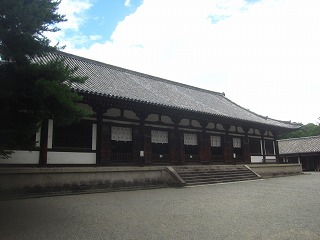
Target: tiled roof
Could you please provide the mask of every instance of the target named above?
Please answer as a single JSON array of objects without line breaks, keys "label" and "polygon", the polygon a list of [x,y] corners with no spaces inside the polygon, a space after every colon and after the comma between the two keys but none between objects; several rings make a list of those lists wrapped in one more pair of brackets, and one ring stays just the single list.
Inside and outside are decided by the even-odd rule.
[{"label": "tiled roof", "polygon": [[288,139],[280,140],[278,141],[279,147],[279,154],[281,155],[292,154],[313,153],[320,153],[320,136],[315,136],[311,137],[307,137]]},{"label": "tiled roof", "polygon": [[126,69],[95,61],[77,56],[61,52],[51,53],[44,57],[33,59],[37,62],[52,60],[60,57],[64,57],[67,64],[73,67],[78,66],[77,74],[88,77],[87,81],[82,84],[74,84],[73,86],[77,91],[136,101],[178,109],[183,109],[225,118],[241,120],[266,125],[289,129],[298,128],[299,125],[276,120],[258,115],[236,104],[227,98],[223,94],[167,80]]}]

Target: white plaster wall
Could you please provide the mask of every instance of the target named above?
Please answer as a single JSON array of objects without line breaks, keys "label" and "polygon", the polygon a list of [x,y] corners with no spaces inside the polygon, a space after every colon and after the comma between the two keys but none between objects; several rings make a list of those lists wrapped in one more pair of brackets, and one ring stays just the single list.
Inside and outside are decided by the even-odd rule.
[{"label": "white plaster wall", "polygon": [[173,123],[170,117],[164,115],[162,116],[161,117],[161,121],[164,123],[169,124],[173,124]]},{"label": "white plaster wall", "polygon": [[0,157],[0,164],[38,164],[39,162],[39,151],[31,151],[17,150],[12,154],[10,158],[6,159],[1,159]]},{"label": "white plaster wall", "polygon": [[87,110],[91,112],[92,114],[95,113],[90,105],[81,103],[78,103],[78,105]]},{"label": "white plaster wall", "polygon": [[260,135],[260,131],[257,129],[255,129],[254,132],[256,135]]},{"label": "white plaster wall", "polygon": [[219,130],[224,130],[224,126],[223,128],[222,124],[218,123],[216,125],[216,129]]},{"label": "white plaster wall", "polygon": [[96,164],[96,153],[89,153],[69,152],[48,152],[47,157],[47,163],[50,164]]},{"label": "white plaster wall", "polygon": [[121,112],[120,109],[114,108],[110,108],[112,109],[108,109],[106,113],[102,114],[105,116],[115,117],[119,117],[121,116]]},{"label": "white plaster wall", "polygon": [[263,156],[251,156],[251,163],[262,163],[263,161]]},{"label": "white plaster wall", "polygon": [[242,127],[237,127],[237,131],[241,133],[244,133],[244,131]]},{"label": "white plaster wall", "polygon": [[40,141],[41,131],[41,127],[40,127],[36,134],[36,147],[40,147]]},{"label": "white plaster wall", "polygon": [[276,156],[266,156],[266,163],[276,163]]},{"label": "white plaster wall", "polygon": [[130,119],[139,120],[139,119],[136,114],[136,113],[130,110],[124,110],[124,117]]},{"label": "white plaster wall", "polygon": [[229,130],[229,132],[235,132],[236,130],[236,126],[231,126]]},{"label": "white plaster wall", "polygon": [[97,126],[96,124],[92,124],[92,150],[96,150],[96,146],[97,132]]},{"label": "white plaster wall", "polygon": [[189,126],[190,124],[190,120],[188,119],[182,119],[179,124],[181,126]]},{"label": "white plaster wall", "polygon": [[193,127],[197,127],[201,128],[201,127],[200,123],[196,120],[192,120],[191,123],[191,124]]},{"label": "white plaster wall", "polygon": [[52,149],[53,143],[53,124],[54,124],[52,119],[49,119],[48,122],[48,134],[47,147],[48,149]]},{"label": "white plaster wall", "polygon": [[159,115],[155,114],[151,114],[147,116],[149,117],[146,118],[146,121],[154,122],[158,122],[159,120]]}]

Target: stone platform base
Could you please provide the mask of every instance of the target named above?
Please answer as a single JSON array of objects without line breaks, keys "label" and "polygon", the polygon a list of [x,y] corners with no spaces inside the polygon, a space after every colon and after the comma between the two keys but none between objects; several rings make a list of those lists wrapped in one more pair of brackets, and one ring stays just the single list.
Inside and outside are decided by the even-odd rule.
[{"label": "stone platform base", "polygon": [[[89,191],[106,191],[134,189],[141,189],[172,186],[184,186],[185,184],[172,167],[162,166],[152,166],[148,167],[66,167],[44,168],[0,168],[0,198],[4,196],[25,196],[41,194],[80,193]],[[249,164],[248,167],[263,178],[298,174],[302,174],[302,169],[300,164]]]},{"label": "stone platform base", "polygon": [[253,171],[258,174],[263,178],[277,177],[280,176],[296,175],[301,174],[303,173],[301,164],[248,164],[247,166]]}]

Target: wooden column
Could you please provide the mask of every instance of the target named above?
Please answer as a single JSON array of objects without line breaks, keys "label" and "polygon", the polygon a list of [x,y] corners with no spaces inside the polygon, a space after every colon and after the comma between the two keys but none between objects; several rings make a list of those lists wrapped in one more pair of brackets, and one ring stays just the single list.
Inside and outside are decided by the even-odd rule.
[{"label": "wooden column", "polygon": [[233,143],[232,138],[229,134],[230,125],[228,124],[224,124],[223,126],[225,130],[224,143],[224,159],[225,163],[232,163],[234,162],[233,155]]},{"label": "wooden column", "polygon": [[266,130],[264,129],[259,129],[260,135],[261,133],[262,147],[263,163],[266,163],[266,154],[265,143],[264,134]]},{"label": "wooden column", "polygon": [[40,167],[44,167],[47,166],[47,156],[48,138],[48,124],[49,120],[47,119],[48,120],[44,120],[41,125],[40,142],[39,159],[39,165]]},{"label": "wooden column", "polygon": [[274,144],[275,150],[274,148],[276,159],[276,163],[280,163],[279,151],[278,140],[277,142],[278,134],[274,132],[272,132],[272,133],[274,137]]},{"label": "wooden column", "polygon": [[208,122],[209,121],[202,120],[200,121],[199,121],[202,127],[202,132],[200,135],[200,161],[203,163],[210,163],[211,159],[210,152],[211,149],[209,148],[211,147],[210,142],[210,136],[206,133],[206,129]]},{"label": "wooden column", "polygon": [[170,145],[170,155],[171,163],[176,164],[180,164],[182,163],[181,152],[181,144],[180,135],[178,127],[178,125],[182,118],[175,116],[171,118],[174,124],[174,129],[172,133]]},{"label": "wooden column", "polygon": [[111,145],[111,128],[112,126],[110,122],[104,124],[103,130],[104,129],[102,136],[103,140],[103,144],[102,145],[105,150],[105,155],[104,153],[105,159],[105,164],[111,163],[112,152]]},{"label": "wooden column", "polygon": [[103,134],[102,135],[103,127],[103,113],[101,108],[97,108],[99,109],[95,109],[95,111],[97,115],[97,131],[96,148],[96,165],[101,165],[102,161],[102,144],[103,138],[102,140]]},{"label": "wooden column", "polygon": [[[151,148],[149,145],[151,144],[146,144],[147,139],[148,141],[148,136],[146,135],[145,126],[145,119],[147,118],[148,114],[147,114],[143,111],[141,111],[137,113],[137,115],[140,120],[138,138],[139,136],[139,165],[143,166],[143,165],[152,163],[151,162]],[[152,133],[149,133],[149,137],[151,140],[150,134]]]},{"label": "wooden column", "polygon": [[102,105],[97,104],[97,105],[92,106],[93,109],[96,113],[97,135],[96,133],[96,165],[102,165],[107,164],[109,159],[108,160],[107,151],[108,147],[107,134],[108,131],[107,126],[103,121],[103,115],[106,111],[107,107]]},{"label": "wooden column", "polygon": [[151,134],[151,129],[149,128],[145,128],[144,126],[144,134],[143,138],[144,144],[145,160],[146,165],[147,164],[151,164],[152,162],[152,151]]},{"label": "wooden column", "polygon": [[251,163],[251,162],[250,145],[248,135],[249,128],[243,128],[243,129],[245,133],[245,135],[243,145],[243,159],[245,163]]},{"label": "wooden column", "polygon": [[181,150],[177,153],[180,154],[180,164],[185,164],[186,160],[185,148],[184,141],[184,132],[178,132],[179,140],[179,150]]}]

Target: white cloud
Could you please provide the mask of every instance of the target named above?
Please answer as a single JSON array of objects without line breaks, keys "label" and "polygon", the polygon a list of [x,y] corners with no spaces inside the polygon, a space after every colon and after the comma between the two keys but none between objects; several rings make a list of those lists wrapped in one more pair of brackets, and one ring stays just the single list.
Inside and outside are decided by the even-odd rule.
[{"label": "white cloud", "polygon": [[86,18],[85,15],[85,11],[89,9],[92,5],[89,0],[62,0],[59,6],[59,13],[62,14],[66,15],[66,17],[68,21],[61,23],[59,27],[63,30],[70,29],[74,30],[78,30],[80,25],[84,22]]},{"label": "white cloud", "polygon": [[127,7],[131,6],[130,0],[125,0],[124,6],[125,5]]},{"label": "white cloud", "polygon": [[102,39],[104,37],[101,35],[90,35],[89,38],[91,41],[94,41]]},{"label": "white cloud", "polygon": [[267,0],[251,4],[241,0],[222,1],[206,0],[200,1],[170,0],[146,1],[133,13],[120,22],[114,31],[110,40],[103,44],[97,43],[93,44],[88,48],[77,49],[71,45],[66,51],[105,62],[181,82],[216,91],[226,92],[226,96],[237,103],[258,113],[285,120],[299,121],[304,123],[315,122],[320,115],[318,111],[318,94],[320,74],[319,64],[320,60],[320,16],[318,12],[320,5],[318,0],[301,1],[297,0]]},{"label": "white cloud", "polygon": [[[52,46],[59,42],[59,45],[63,46],[65,45],[74,48],[77,44],[85,42],[88,37],[78,32],[79,28],[87,19],[86,15],[86,11],[93,5],[89,0],[63,0],[59,5],[58,13],[64,15],[67,21],[59,23],[57,27],[62,30],[53,33],[49,32],[44,34],[51,40]],[[73,31],[72,37],[70,37],[65,33],[69,31]]]}]

